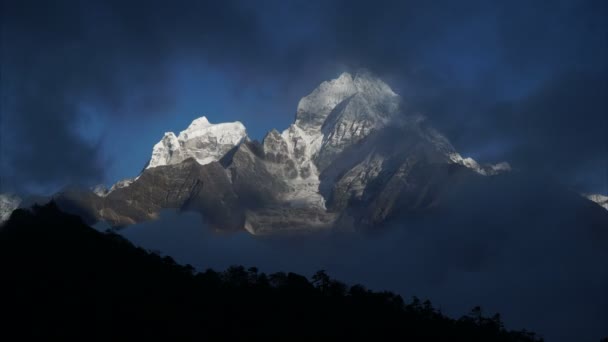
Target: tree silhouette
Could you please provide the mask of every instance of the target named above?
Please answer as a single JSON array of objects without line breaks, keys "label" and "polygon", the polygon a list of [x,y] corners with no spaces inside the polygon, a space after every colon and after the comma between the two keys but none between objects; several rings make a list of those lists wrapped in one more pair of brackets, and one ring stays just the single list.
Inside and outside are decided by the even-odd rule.
[{"label": "tree silhouette", "polygon": [[284,340],[351,339],[426,341],[541,341],[532,333],[505,330],[498,314],[488,319],[477,306],[469,315],[457,320],[442,315],[428,300],[422,303],[416,296],[407,304],[400,296],[390,292],[373,292],[358,284],[348,288],[344,283],[331,279],[324,270],[318,271],[309,279],[299,274],[282,272],[266,275],[254,267],[232,266],[220,273],[210,269],[199,273],[190,265],[180,266],[172,258],[138,248],[115,233],[101,233],[85,225],[78,217],[64,214],[52,203],[46,206],[15,211],[0,233],[0,263],[2,306],[0,313],[0,340],[11,341],[17,336],[22,340],[98,340],[103,341],[121,339],[146,340],[241,340],[276,339]]},{"label": "tree silhouette", "polygon": [[312,282],[314,286],[323,292],[327,291],[328,287],[329,289],[331,279],[330,278],[327,274],[325,270],[318,270],[312,277]]}]

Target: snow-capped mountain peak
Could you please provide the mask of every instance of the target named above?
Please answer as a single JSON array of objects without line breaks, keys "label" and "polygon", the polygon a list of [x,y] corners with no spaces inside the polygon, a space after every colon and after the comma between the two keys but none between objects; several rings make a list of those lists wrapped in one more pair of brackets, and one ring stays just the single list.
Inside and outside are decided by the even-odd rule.
[{"label": "snow-capped mountain peak", "polygon": [[329,81],[322,82],[311,94],[302,98],[298,104],[295,124],[305,130],[319,130],[327,117],[333,108],[350,96],[354,95],[358,91],[352,77],[349,73],[343,73],[336,79]]},{"label": "snow-capped mountain peak", "polygon": [[100,184],[95,186],[91,189],[93,193],[100,197],[106,197],[109,192],[109,190],[105,185],[101,184]]},{"label": "snow-capped mountain peak", "polygon": [[367,71],[361,70],[353,76],[346,72],[333,80],[323,82],[308,95],[300,100],[297,109],[295,122],[280,134],[272,131],[264,140],[264,152],[274,160],[280,161],[285,165],[279,168],[282,175],[288,175],[287,183],[291,190],[285,199],[291,202],[305,202],[325,210],[325,201],[319,191],[320,181],[319,176],[330,160],[347,148],[357,143],[371,133],[389,124],[398,112],[400,97],[384,82]]},{"label": "snow-capped mountain peak", "polygon": [[[401,97],[387,84],[369,72],[361,71],[355,74],[343,73],[336,79],[324,82],[299,101],[294,122],[282,132],[271,130],[264,138],[261,145],[248,139],[245,127],[239,122],[213,124],[204,116],[193,120],[187,128],[178,134],[168,131],[154,147],[149,164],[139,177],[118,182],[110,189],[96,189],[94,198],[89,198],[99,217],[121,225],[154,218],[159,208],[188,206],[200,210],[218,223],[244,228],[254,234],[279,228],[326,227],[343,215],[363,224],[383,222],[399,208],[418,209],[422,206],[433,204],[440,194],[419,189],[433,189],[436,184],[449,184],[450,172],[444,172],[445,164],[458,164],[484,176],[494,175],[510,169],[509,164],[485,165],[460,155],[445,136],[436,130],[421,114],[408,112]],[[456,167],[455,178],[464,168]],[[154,169],[159,166],[171,166],[162,170]]]},{"label": "snow-capped mountain peak", "polygon": [[301,140],[307,145],[303,149],[316,166],[322,170],[334,156],[338,154],[346,148],[358,142],[370,134],[390,124],[397,116],[401,99],[386,83],[366,70],[360,70],[353,76],[348,73],[343,73],[336,79],[324,82],[307,96],[301,99],[298,105],[295,124],[282,134],[289,140]]},{"label": "snow-capped mountain peak", "polygon": [[177,164],[188,158],[193,158],[199,163],[203,165],[219,160],[222,157],[230,150],[248,138],[245,127],[240,121],[233,122],[213,124],[209,122],[207,118],[204,116],[194,120],[190,125],[177,136],[172,132],[165,133],[162,139],[153,148],[152,156],[147,168],[157,167],[163,165]]},{"label": "snow-capped mountain peak", "polygon": [[356,74],[353,80],[358,92],[370,94],[374,95],[378,98],[389,96],[398,96],[392,89],[389,85],[379,78],[372,73],[364,69],[360,69]]},{"label": "snow-capped mountain peak", "polygon": [[205,128],[211,126],[211,124],[206,117],[207,116],[203,116],[201,117],[196,119],[192,121],[192,122],[189,126],[186,131],[191,130],[189,131],[194,131],[201,128]]},{"label": "snow-capped mountain peak", "polygon": [[316,131],[320,130],[330,114],[339,104],[356,94],[360,94],[367,100],[376,103],[384,102],[388,99],[395,99],[399,97],[387,84],[366,70],[361,70],[353,76],[347,72],[342,73],[339,77],[333,80],[323,82],[312,92],[300,100],[298,104],[295,124],[306,131]]}]

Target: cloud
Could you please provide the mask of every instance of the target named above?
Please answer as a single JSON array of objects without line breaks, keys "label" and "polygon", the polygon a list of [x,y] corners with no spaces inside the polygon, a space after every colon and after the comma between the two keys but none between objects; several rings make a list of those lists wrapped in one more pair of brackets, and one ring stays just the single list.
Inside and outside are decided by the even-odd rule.
[{"label": "cloud", "polygon": [[244,59],[255,56],[253,47],[263,48],[263,43],[259,42],[253,17],[237,8],[233,2],[210,3],[180,2],[169,5],[163,1],[127,2],[98,1],[85,3],[75,1],[41,2],[35,1],[3,1],[2,30],[2,164],[3,188],[13,187],[59,185],[82,182],[100,182],[103,178],[105,160],[101,160],[100,143],[87,141],[78,130],[79,125],[88,118],[84,107],[91,107],[107,121],[111,121],[123,115],[146,117],[156,115],[171,105],[174,97],[170,88],[170,67],[173,60],[180,58],[180,54],[199,57],[209,63],[224,63],[233,56]]},{"label": "cloud", "polygon": [[331,276],[351,284],[360,283],[373,289],[395,291],[406,298],[416,296],[429,299],[445,313],[458,318],[476,305],[482,305],[486,314],[500,313],[509,328],[518,329],[526,328],[541,334],[549,341],[596,340],[606,335],[608,272],[606,266],[608,233],[606,229],[608,214],[600,207],[541,178],[518,174],[502,177],[480,178],[454,190],[438,210],[402,218],[381,230],[373,232],[340,232],[330,231],[305,235],[260,237],[243,232],[231,234],[212,233],[197,214],[164,211],[159,220],[130,226],[119,232],[136,244],[170,255],[181,263],[190,263],[200,270],[210,268],[221,270],[235,264],[258,267],[263,272],[291,271],[310,276],[319,269],[326,269]]},{"label": "cloud", "polygon": [[[410,110],[424,112],[463,151],[491,159],[508,159],[532,168],[564,162],[557,153],[539,151],[542,145],[565,147],[574,160],[568,170],[555,175],[584,188],[606,190],[604,158],[596,136],[606,112],[606,105],[595,94],[605,88],[608,50],[605,40],[608,30],[604,17],[608,6],[605,1],[511,2],[499,4],[485,1],[376,1],[250,2],[144,1],[56,1],[52,2],[4,1],[2,11],[2,171],[3,187],[101,181],[111,163],[102,157],[105,146],[102,133],[97,141],[83,140],[80,123],[91,115],[100,116],[110,132],[120,117],[157,118],[167,115],[180,97],[174,84],[175,68],[197,70],[201,65],[222,77],[238,92],[229,102],[241,102],[238,93],[251,92],[256,113],[267,107],[271,115],[292,117],[297,100],[321,82],[343,71],[366,67],[388,81],[410,104]],[[552,115],[560,103],[571,109],[579,101],[576,112],[577,140],[568,115]],[[57,151],[49,161],[49,172],[38,166],[50,151]],[[573,145],[564,146],[556,136],[566,134]],[[83,107],[94,108],[95,114],[87,114]],[[26,139],[30,148],[22,149],[22,140]]]},{"label": "cloud", "polygon": [[567,179],[580,180],[581,176],[587,178],[587,184],[581,184],[586,192],[600,189],[604,192],[608,191],[608,127],[608,77],[608,73],[567,73],[548,81],[537,91],[505,113],[510,119],[501,126],[501,134],[518,138],[520,144],[510,153],[510,157],[520,165],[554,176],[558,179]]}]

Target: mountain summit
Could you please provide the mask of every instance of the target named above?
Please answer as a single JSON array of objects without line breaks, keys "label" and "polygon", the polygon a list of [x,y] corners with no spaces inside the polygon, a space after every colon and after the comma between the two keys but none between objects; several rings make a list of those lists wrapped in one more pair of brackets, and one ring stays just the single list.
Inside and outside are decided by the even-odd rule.
[{"label": "mountain summit", "polygon": [[178,135],[168,131],[154,147],[148,166],[135,178],[119,182],[108,191],[84,192],[65,192],[55,196],[59,204],[93,221],[104,220],[116,227],[156,218],[163,207],[198,211],[216,228],[225,230],[245,229],[254,234],[272,233],[277,231],[322,229],[337,225],[373,227],[404,213],[422,211],[436,206],[447,191],[470,178],[495,175],[510,169],[509,164],[481,165],[472,159],[461,157],[445,137],[431,127],[424,117],[404,111],[403,100],[386,83],[367,71],[360,71],[355,74],[343,73],[336,79],[324,82],[298,102],[294,123],[282,132],[271,130],[260,143],[249,139],[244,125],[240,122],[212,124],[204,116],[195,120]]},{"label": "mountain summit", "polygon": [[183,131],[176,137],[173,132],[166,132],[162,140],[154,146],[151,159],[148,164],[147,168],[157,167],[162,165],[177,164],[188,158],[194,158],[199,164],[204,165],[218,160],[223,156],[231,149],[245,140],[247,136],[244,125],[239,122],[229,123],[211,124],[204,116],[193,121],[187,129]]}]

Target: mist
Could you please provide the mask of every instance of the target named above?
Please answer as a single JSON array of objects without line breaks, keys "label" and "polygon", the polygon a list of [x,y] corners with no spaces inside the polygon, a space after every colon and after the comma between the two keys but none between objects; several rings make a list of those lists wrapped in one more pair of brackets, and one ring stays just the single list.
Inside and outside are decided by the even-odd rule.
[{"label": "mist", "polygon": [[272,128],[283,129],[292,123],[298,100],[324,81],[345,72],[367,67],[392,86],[413,111],[426,115],[463,155],[470,155],[482,161],[508,161],[514,166],[549,173],[585,192],[608,193],[607,97],[608,51],[605,1],[508,2],[466,1],[373,1],[265,1],[256,4],[246,1],[201,2],[182,0],[172,2],[95,0],[84,3],[71,0],[54,1],[8,0],[1,3],[0,39],[2,114],[0,154],[0,191],[49,194],[68,184],[111,184],[120,179],[136,176],[147,160],[152,147],[166,131],[182,129],[204,113],[214,122],[242,120],[253,138],[260,138]]},{"label": "mist", "polygon": [[360,283],[372,289],[395,291],[408,300],[413,296],[429,299],[445,313],[457,318],[465,314],[475,305],[481,305],[486,314],[501,313],[508,328],[531,330],[541,334],[548,341],[595,341],[608,334],[608,266],[608,232],[605,225],[608,221],[608,214],[600,207],[546,181],[527,176],[512,175],[483,180],[451,194],[446,200],[446,205],[424,215],[406,216],[377,231],[348,232],[333,230],[320,233],[293,235],[253,236],[245,232],[231,234],[212,232],[198,214],[164,211],[159,220],[135,225],[119,232],[137,245],[174,257],[178,263],[189,263],[199,270],[211,269],[222,270],[232,265],[254,266],[265,272],[290,271],[309,276],[323,268],[333,277],[352,285]]}]

